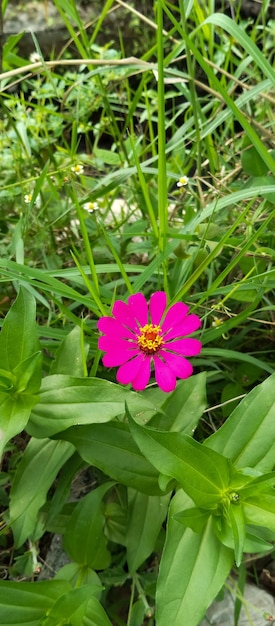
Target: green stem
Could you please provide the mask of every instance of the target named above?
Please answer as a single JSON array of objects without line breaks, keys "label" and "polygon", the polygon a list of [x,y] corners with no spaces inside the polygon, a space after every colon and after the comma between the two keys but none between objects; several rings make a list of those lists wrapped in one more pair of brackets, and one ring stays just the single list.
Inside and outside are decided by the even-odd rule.
[{"label": "green stem", "polygon": [[[158,68],[158,79],[157,83],[158,87],[158,206],[159,228],[159,252],[162,253],[165,248],[167,236],[168,224],[167,195],[167,186],[166,155],[165,151],[166,143],[165,120],[165,102],[164,83],[163,38],[163,12],[161,2],[157,1],[157,46]],[[164,264],[163,268],[164,272],[164,287],[168,293],[168,284],[166,268]]]}]

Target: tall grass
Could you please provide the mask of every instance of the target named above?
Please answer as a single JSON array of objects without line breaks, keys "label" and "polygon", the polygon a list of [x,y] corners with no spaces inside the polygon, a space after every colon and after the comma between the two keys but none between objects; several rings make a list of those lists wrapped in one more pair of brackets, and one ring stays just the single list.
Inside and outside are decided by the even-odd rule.
[{"label": "tall grass", "polygon": [[[11,38],[3,50],[0,133],[2,160],[0,175],[0,224],[2,229],[0,268],[0,302],[3,315],[22,284],[36,297],[41,341],[50,360],[56,353],[61,342],[76,325],[82,329],[89,347],[86,375],[104,376],[97,347],[96,320],[110,312],[113,302],[140,291],[149,297],[154,290],[166,290],[171,304],[184,299],[203,320],[203,351],[195,364],[208,375],[209,404],[218,408],[208,412],[201,427],[208,432],[227,416],[227,406],[274,370],[274,286],[275,161],[274,134],[275,75],[272,48],[272,26],[263,7],[255,24],[214,12],[213,3],[179,0],[179,5],[160,0],[150,18],[124,2],[108,0],[90,28],[84,23],[75,1],[54,0],[73,45],[64,48],[60,55],[33,63],[19,55],[16,41]],[[106,21],[113,10],[125,12],[142,36],[139,56],[132,56],[122,31],[116,41],[102,44]],[[177,184],[183,175],[190,179],[185,187]],[[93,213],[87,212],[87,203],[98,203]],[[34,39],[34,48],[41,54],[38,42]],[[109,379],[114,381],[114,373],[108,372]],[[47,358],[44,367],[50,369]]]}]

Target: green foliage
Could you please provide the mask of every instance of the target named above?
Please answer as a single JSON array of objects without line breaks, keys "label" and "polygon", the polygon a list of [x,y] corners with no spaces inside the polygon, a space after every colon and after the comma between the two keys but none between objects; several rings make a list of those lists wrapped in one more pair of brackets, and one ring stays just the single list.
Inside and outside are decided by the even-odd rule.
[{"label": "green foliage", "polygon": [[[109,626],[198,625],[234,567],[242,573],[247,553],[261,556],[272,550],[275,538],[274,459],[275,452],[274,288],[275,153],[271,131],[274,115],[273,27],[264,4],[255,23],[241,21],[237,7],[234,19],[212,11],[212,3],[156,1],[155,12],[144,1],[144,16],[128,3],[119,17],[119,40],[103,41],[115,3],[107,0],[90,28],[76,2],[54,1],[72,43],[46,59],[34,39],[42,63],[33,66],[20,54],[22,34],[9,37],[3,48],[3,71],[1,75],[0,270],[0,449],[2,458],[0,500],[3,513],[1,566],[8,579],[0,582],[0,610],[2,626]],[[152,383],[140,393],[116,383],[114,368],[103,368],[98,347],[97,318],[111,314],[113,303],[142,291],[148,299],[154,291],[166,291],[169,305],[183,300],[203,320],[198,336],[204,347],[194,361],[195,375],[177,382],[176,389],[167,395]],[[45,582],[37,579],[48,533],[60,533],[69,563],[51,574],[54,578]],[[133,41],[133,31],[142,41]]]}]

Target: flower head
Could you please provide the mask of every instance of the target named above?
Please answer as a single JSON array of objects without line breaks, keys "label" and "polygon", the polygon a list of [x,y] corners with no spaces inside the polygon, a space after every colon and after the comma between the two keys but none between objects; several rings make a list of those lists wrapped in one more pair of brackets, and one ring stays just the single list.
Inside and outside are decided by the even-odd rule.
[{"label": "flower head", "polygon": [[84,170],[84,169],[83,165],[79,164],[77,164],[71,167],[71,171],[77,175],[79,175],[83,174]]},{"label": "flower head", "polygon": [[41,57],[40,54],[35,51],[30,54],[29,59],[31,63],[36,63],[41,61]]},{"label": "flower head", "polygon": [[185,176],[183,176],[179,179],[177,183],[177,187],[179,187],[186,186],[188,183],[189,179],[188,177],[184,175]]},{"label": "flower head", "polygon": [[202,345],[200,341],[186,336],[198,329],[201,323],[199,317],[193,314],[188,315],[188,306],[183,303],[179,302],[171,306],[165,314],[167,299],[165,292],[155,292],[150,299],[149,307],[143,294],[139,293],[130,296],[127,304],[119,300],[114,303],[112,311],[112,317],[101,317],[98,322],[98,328],[103,334],[99,339],[98,345],[99,349],[107,353],[103,356],[103,364],[107,367],[119,366],[117,373],[117,381],[122,384],[131,384],[135,390],[143,390],[149,382],[152,364],[155,370],[156,382],[163,391],[168,392],[173,391],[176,386],[176,378],[184,379],[190,376],[193,371],[192,365],[185,357],[195,356],[200,353]]},{"label": "flower head", "polygon": [[93,212],[99,209],[99,206],[97,202],[92,202],[91,201],[84,203],[83,208],[83,209],[89,213],[95,213]]},{"label": "flower head", "polygon": [[25,194],[24,197],[24,201],[26,204],[30,204],[31,203],[33,194],[31,193],[27,193],[29,194]]}]

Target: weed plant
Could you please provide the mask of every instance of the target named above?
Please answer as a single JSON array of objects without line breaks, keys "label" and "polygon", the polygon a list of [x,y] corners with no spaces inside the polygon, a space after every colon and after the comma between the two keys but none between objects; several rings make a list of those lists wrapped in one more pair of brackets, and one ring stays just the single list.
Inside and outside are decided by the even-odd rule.
[{"label": "weed plant", "polygon": [[[274,63],[274,24],[267,1],[262,4],[257,18],[243,20],[241,8],[232,3],[216,12],[213,2],[156,0],[151,16],[120,0],[107,0],[93,24],[84,24],[74,0],[53,0],[71,39],[61,52],[45,59],[35,36],[32,59],[23,58],[17,50],[22,34],[10,37],[3,48],[1,83],[0,256],[1,353],[0,386],[2,546],[0,596],[1,624],[119,626],[197,626],[230,574],[240,578],[234,625],[239,622],[247,553],[272,556],[275,528],[274,480],[275,418],[274,330],[275,164],[274,133],[275,78]],[[116,369],[104,367],[98,345],[98,318],[111,316],[114,303],[142,293],[148,301],[154,292],[165,292],[170,307],[184,301],[203,323],[194,336],[202,342],[202,353],[192,360],[195,373],[166,394],[152,381],[142,392],[116,383]],[[123,12],[140,37],[137,54],[125,53],[124,33],[102,45],[105,25],[111,12]],[[56,572],[47,572],[48,581],[39,580],[48,535],[60,534],[70,563]],[[89,491],[74,501],[72,487],[78,475],[89,477]]]}]

